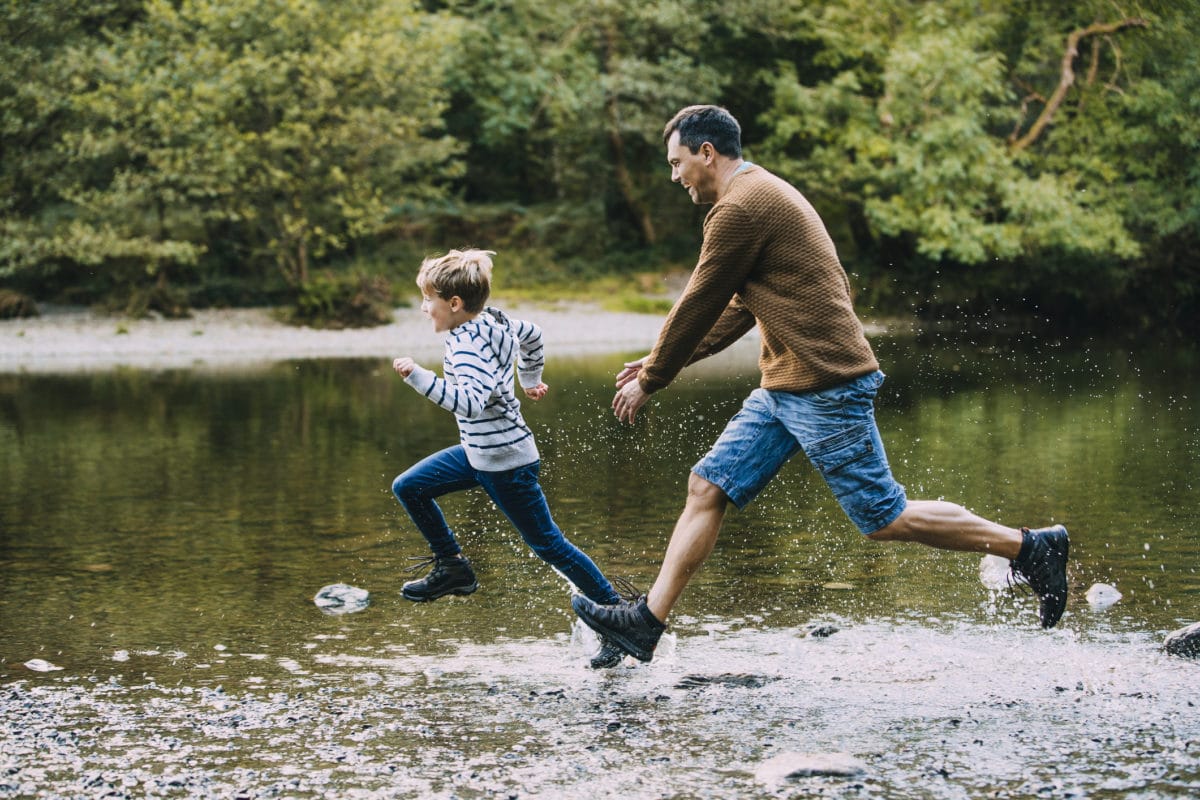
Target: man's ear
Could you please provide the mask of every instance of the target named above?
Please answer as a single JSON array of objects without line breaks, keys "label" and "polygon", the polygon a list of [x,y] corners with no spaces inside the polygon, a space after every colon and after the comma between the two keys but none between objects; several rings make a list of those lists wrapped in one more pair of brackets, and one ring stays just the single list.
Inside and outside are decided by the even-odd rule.
[{"label": "man's ear", "polygon": [[711,143],[706,141],[701,144],[699,153],[704,159],[706,164],[711,164],[717,155],[715,148]]}]

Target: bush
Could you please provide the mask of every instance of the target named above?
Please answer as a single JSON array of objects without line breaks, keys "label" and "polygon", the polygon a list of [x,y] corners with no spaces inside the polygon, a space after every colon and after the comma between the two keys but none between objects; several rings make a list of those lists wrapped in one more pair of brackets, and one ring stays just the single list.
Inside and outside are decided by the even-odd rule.
[{"label": "bush", "polygon": [[319,273],[300,289],[293,306],[284,310],[281,315],[289,324],[331,329],[372,327],[392,322],[394,305],[390,283],[384,277],[357,272],[346,274],[326,271]]},{"label": "bush", "polygon": [[32,317],[40,316],[35,302],[28,296],[12,290],[0,288],[0,319],[8,319]]}]

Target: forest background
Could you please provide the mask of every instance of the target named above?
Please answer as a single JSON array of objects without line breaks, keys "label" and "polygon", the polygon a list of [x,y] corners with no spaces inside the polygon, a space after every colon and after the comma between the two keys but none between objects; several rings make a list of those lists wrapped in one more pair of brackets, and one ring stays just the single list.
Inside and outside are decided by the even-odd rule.
[{"label": "forest background", "polygon": [[835,0],[427,0],[0,0],[0,316],[34,313],[39,303],[91,304],[130,314],[186,315],[191,308],[272,305],[311,325],[357,325],[390,320],[390,307],[410,297],[421,257],[466,244],[499,251],[497,282],[507,292],[599,299],[652,311],[665,276],[691,269],[705,215],[669,177],[661,134],[665,121],[684,104],[713,103],[728,107],[742,123],[746,157],[794,183],[816,205],[832,231],[864,315],[1047,319],[1063,325],[1195,334],[1200,324],[1200,0]]}]

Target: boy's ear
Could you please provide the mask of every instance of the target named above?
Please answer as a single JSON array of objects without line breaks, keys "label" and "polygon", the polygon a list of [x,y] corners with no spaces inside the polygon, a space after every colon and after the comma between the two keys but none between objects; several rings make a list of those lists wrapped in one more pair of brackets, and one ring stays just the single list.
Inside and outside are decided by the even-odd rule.
[{"label": "boy's ear", "polygon": [[460,296],[454,295],[449,298],[447,302],[452,312],[457,313],[461,311],[465,306],[464,302]]}]

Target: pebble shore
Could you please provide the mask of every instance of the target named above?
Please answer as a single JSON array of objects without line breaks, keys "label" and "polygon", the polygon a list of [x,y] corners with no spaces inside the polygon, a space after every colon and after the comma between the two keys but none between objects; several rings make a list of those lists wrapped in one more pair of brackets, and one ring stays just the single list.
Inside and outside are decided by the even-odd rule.
[{"label": "pebble shore", "polygon": [[[434,333],[427,318],[415,307],[396,308],[392,324],[363,329],[325,330],[293,326],[277,321],[267,309],[203,310],[186,319],[131,319],[78,309],[56,309],[35,318],[0,320],[0,373],[69,372],[102,370],[123,366],[142,368],[232,367],[284,360],[320,358],[392,358],[403,354],[420,359],[440,356],[442,336]],[[663,315],[611,312],[589,304],[566,304],[553,306],[502,306],[510,316],[534,321],[543,327],[549,352],[559,356],[628,351],[649,352],[663,321]]]}]

